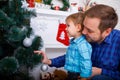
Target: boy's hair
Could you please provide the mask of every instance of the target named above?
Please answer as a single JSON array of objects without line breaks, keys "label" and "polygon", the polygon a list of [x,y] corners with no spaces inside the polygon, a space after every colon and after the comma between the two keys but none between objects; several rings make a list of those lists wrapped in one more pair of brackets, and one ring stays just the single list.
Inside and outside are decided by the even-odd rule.
[{"label": "boy's hair", "polygon": [[88,16],[86,17],[92,18],[96,18],[100,19],[101,23],[100,21],[99,28],[101,32],[102,32],[107,29],[110,28],[114,29],[114,28],[116,25],[118,21],[118,17],[115,11],[112,7],[105,5],[101,4],[97,4],[99,5],[96,5],[92,7],[85,12],[85,17]]},{"label": "boy's hair", "polygon": [[74,13],[68,16],[67,17],[65,21],[67,22],[69,20],[73,21],[74,25],[80,24],[81,26],[81,30],[83,30],[83,16],[84,16],[83,12],[76,12],[78,13]]}]

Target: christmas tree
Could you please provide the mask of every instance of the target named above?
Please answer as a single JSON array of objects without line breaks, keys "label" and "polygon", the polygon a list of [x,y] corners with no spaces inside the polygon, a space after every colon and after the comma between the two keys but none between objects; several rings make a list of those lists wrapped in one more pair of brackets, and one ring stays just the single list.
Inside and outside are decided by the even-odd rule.
[{"label": "christmas tree", "polygon": [[29,70],[33,68],[35,65],[39,64],[42,58],[42,56],[34,53],[33,51],[36,50],[41,49],[43,45],[43,42],[40,36],[36,36],[32,30],[32,29],[30,26],[30,21],[31,17],[35,16],[35,12],[33,10],[29,10],[26,3],[25,2],[27,1],[19,0],[0,0],[0,78],[2,78],[2,80],[35,80],[29,76]]}]

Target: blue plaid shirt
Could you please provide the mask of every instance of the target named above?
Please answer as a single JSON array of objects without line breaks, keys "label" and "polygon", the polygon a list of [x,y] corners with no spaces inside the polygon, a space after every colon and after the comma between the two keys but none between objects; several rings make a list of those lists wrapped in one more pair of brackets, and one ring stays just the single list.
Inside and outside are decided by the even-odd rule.
[{"label": "blue plaid shirt", "polygon": [[[110,34],[110,35],[106,37],[104,41],[100,44],[95,43],[91,43],[93,50],[92,55],[91,59],[92,57],[92,64],[95,68],[96,67],[102,68],[102,75],[106,75],[111,77],[115,80],[120,80],[120,31],[116,30],[113,30]],[[52,61],[52,65],[50,66],[60,67],[64,66],[65,62],[65,55],[62,55],[62,56],[52,59],[51,59]]]},{"label": "blue plaid shirt", "polygon": [[116,30],[113,30],[110,35],[106,37],[104,41],[100,44],[95,43],[91,43],[93,49],[92,56],[92,62],[94,67],[97,67],[102,68],[102,75],[106,75],[111,77],[115,79],[116,80],[120,80],[120,31]]},{"label": "blue plaid shirt", "polygon": [[80,73],[80,76],[83,77],[90,77],[92,72],[92,68],[91,57],[92,49],[91,45],[87,42],[84,36],[81,36],[75,39],[73,37],[70,41],[70,44],[68,48],[67,47],[66,56],[65,64],[64,68],[68,71],[73,72]]}]

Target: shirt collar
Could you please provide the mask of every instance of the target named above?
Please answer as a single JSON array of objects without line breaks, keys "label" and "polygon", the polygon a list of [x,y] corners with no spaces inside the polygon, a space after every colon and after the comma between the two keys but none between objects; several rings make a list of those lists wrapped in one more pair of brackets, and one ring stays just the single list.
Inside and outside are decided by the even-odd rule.
[{"label": "shirt collar", "polygon": [[109,35],[105,38],[103,42],[109,44],[111,44],[112,38],[112,34],[110,32],[110,35]]},{"label": "shirt collar", "polygon": [[72,38],[70,41],[70,43],[80,43],[84,38],[85,40],[85,36],[81,35],[80,37],[76,38]]},{"label": "shirt collar", "polygon": [[106,44],[111,44],[112,43],[112,39],[114,35],[116,32],[116,30],[112,30],[110,34],[105,38],[103,42],[108,43]]}]

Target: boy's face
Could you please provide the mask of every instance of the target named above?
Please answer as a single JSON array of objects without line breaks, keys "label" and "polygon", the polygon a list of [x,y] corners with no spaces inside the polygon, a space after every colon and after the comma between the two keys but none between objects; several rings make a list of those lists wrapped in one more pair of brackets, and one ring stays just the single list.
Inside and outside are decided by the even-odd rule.
[{"label": "boy's face", "polygon": [[78,28],[78,25],[75,25],[72,20],[67,20],[66,25],[67,25],[66,30],[67,34],[68,32],[69,37],[73,37],[76,38],[81,35],[78,35],[81,33],[79,32],[81,28],[81,26],[80,24]]},{"label": "boy's face", "polygon": [[95,42],[100,43],[104,40],[106,33],[105,31],[101,33],[100,29],[98,28],[100,23],[100,19],[96,18],[92,18],[86,17],[85,18],[83,22],[84,28],[82,32],[86,37],[86,39],[90,42]]}]

